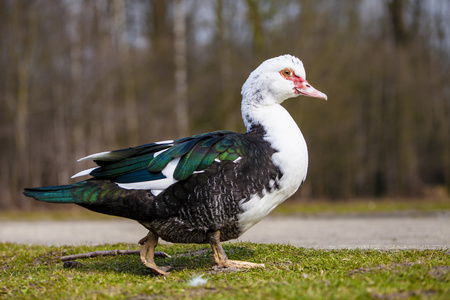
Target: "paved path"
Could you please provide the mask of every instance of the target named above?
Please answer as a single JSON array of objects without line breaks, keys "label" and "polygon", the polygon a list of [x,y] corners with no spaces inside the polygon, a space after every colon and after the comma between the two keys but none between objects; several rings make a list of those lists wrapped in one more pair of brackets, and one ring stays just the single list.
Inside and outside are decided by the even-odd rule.
[{"label": "paved path", "polygon": [[[266,243],[278,243],[306,247],[330,249],[353,248],[382,249],[423,249],[450,248],[450,212],[440,212],[418,216],[328,216],[313,217],[295,216],[281,216],[268,217],[245,233],[239,240]],[[113,243],[119,242],[134,243],[146,235],[146,229],[136,222],[119,218],[106,221],[0,221],[0,242],[12,242],[24,244],[69,245]]]}]

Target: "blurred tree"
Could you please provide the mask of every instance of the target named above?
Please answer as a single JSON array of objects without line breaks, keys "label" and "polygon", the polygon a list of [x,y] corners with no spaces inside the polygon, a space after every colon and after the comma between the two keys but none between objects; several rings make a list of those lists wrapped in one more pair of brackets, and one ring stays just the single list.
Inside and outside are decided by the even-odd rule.
[{"label": "blurred tree", "polygon": [[120,81],[123,86],[123,95],[126,125],[128,133],[128,142],[132,145],[137,145],[139,140],[139,125],[138,118],[136,118],[137,113],[136,86],[135,73],[132,68],[133,67],[132,56],[129,38],[128,39],[127,20],[127,16],[124,3],[122,0],[114,0],[113,4],[114,18],[113,36],[115,37],[115,42],[117,49],[117,54],[120,61],[119,65],[120,71]]},{"label": "blurred tree", "polygon": [[[264,59],[286,53],[296,55],[304,61],[310,84],[327,93],[330,100],[326,104],[302,98],[284,103],[302,128],[310,150],[309,177],[299,193],[305,197],[337,198],[348,197],[420,196],[431,186],[450,187],[450,91],[447,86],[450,75],[450,5],[448,1],[388,0],[381,2],[350,0],[335,1],[315,0],[271,0],[205,1],[201,0],[53,1],[51,5],[39,0],[15,1],[0,0],[0,142],[7,147],[0,148],[0,208],[28,208],[40,205],[20,195],[24,186],[68,184],[70,174],[90,165],[85,162],[77,164],[76,159],[90,153],[220,129],[244,131],[239,111],[240,88],[250,72]],[[189,109],[189,122],[182,119]]]},{"label": "blurred tree", "polygon": [[248,18],[252,28],[252,41],[253,51],[255,55],[255,61],[260,61],[264,60],[264,40],[263,21],[260,10],[260,5],[261,1],[255,0],[246,0],[248,8]]},{"label": "blurred tree", "polygon": [[187,81],[187,60],[186,37],[186,25],[184,4],[184,0],[175,0],[174,5],[174,41],[175,55],[174,59],[175,63],[175,95],[176,99],[175,104],[175,114],[177,126],[177,132],[178,136],[185,136],[189,134],[189,128],[188,103],[187,92],[188,88]]},{"label": "blurred tree", "polygon": [[[219,58],[220,79],[221,85],[221,105],[229,110],[232,110],[232,106],[236,104],[234,100],[233,85],[233,79],[232,60],[230,46],[230,30],[228,26],[229,22],[225,6],[226,5],[223,0],[217,0],[215,14],[216,12],[216,21]],[[228,119],[226,123],[227,128],[233,127],[236,119],[233,114],[229,114],[226,118]]]}]

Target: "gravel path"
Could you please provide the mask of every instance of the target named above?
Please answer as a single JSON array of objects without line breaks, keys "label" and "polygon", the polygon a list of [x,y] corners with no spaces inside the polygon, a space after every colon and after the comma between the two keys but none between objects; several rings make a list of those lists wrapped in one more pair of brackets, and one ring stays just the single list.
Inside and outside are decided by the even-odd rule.
[{"label": "gravel path", "polygon": [[[390,216],[325,216],[315,217],[293,216],[281,216],[268,217],[245,233],[239,240],[266,243],[278,243],[306,247],[329,249],[356,248],[377,249],[431,249],[450,248],[450,212],[439,212],[416,216],[412,215]],[[118,218],[105,221],[34,221],[30,222],[20,221],[0,221],[0,242],[13,242],[23,244],[69,245],[114,243],[118,242],[135,243],[147,233],[146,229],[134,221]]]}]

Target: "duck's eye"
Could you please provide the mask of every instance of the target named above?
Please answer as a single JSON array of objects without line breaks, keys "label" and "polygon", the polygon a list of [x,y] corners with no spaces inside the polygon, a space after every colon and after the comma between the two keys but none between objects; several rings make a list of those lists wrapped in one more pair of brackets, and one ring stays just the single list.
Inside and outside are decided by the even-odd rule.
[{"label": "duck's eye", "polygon": [[291,76],[292,75],[292,71],[289,69],[284,69],[281,71],[282,75],[283,75],[287,77]]}]

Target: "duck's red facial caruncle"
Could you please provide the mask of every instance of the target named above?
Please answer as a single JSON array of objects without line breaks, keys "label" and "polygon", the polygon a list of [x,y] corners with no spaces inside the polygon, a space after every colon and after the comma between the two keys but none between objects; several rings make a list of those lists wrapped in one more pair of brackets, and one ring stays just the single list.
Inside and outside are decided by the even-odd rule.
[{"label": "duck's red facial caruncle", "polygon": [[306,80],[299,76],[297,76],[293,70],[289,68],[285,68],[279,72],[284,79],[289,80],[293,81],[294,85],[294,93],[296,94],[327,100],[327,95],[317,90],[310,85]]}]

